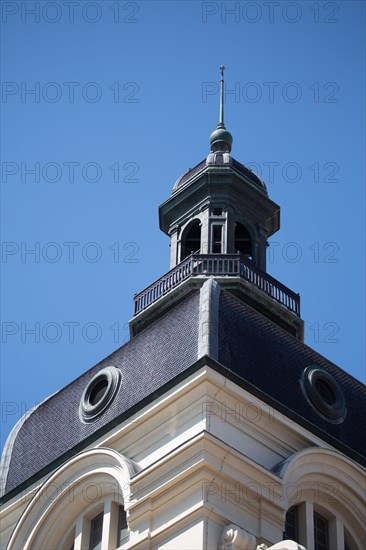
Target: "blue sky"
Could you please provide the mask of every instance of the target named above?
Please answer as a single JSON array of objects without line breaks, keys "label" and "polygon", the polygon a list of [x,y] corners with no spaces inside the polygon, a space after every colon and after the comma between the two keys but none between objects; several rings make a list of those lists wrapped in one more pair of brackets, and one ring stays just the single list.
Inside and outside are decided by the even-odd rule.
[{"label": "blue sky", "polygon": [[306,342],[355,377],[364,381],[364,284],[365,62],[365,2],[198,2],[128,2],[107,0],[96,2],[2,2],[2,300],[1,445],[19,416],[121,346],[128,338],[128,323],[133,311],[133,296],[169,269],[169,239],[158,230],[157,206],[169,197],[176,178],[207,156],[209,135],[218,122],[219,65],[226,65],[225,122],[234,139],[232,155],[261,174],[271,198],[281,206],[281,230],[271,238],[267,271],[301,296]]}]

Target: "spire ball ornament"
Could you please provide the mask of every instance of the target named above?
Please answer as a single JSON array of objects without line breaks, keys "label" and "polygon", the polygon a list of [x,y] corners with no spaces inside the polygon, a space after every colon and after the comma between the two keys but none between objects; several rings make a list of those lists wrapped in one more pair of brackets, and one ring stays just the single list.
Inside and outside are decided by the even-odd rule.
[{"label": "spire ball ornament", "polygon": [[232,145],[233,139],[231,134],[226,129],[224,123],[224,72],[225,68],[223,64],[220,67],[221,78],[220,83],[220,113],[219,122],[216,129],[211,133],[210,140],[211,152],[225,152],[230,153]]}]

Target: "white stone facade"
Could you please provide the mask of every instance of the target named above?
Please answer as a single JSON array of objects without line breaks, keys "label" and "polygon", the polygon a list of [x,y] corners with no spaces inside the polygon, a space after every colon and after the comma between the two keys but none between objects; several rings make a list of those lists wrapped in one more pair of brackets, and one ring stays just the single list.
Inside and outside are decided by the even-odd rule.
[{"label": "white stone facade", "polygon": [[[207,366],[179,383],[162,396],[58,468],[48,477],[39,481],[4,504],[1,514],[1,548],[14,549],[89,549],[90,525],[96,514],[103,513],[102,549],[118,548],[118,509],[122,504],[127,514],[129,538],[120,548],[137,550],[156,549],[177,550],[260,549],[275,550],[314,549],[313,526],[314,510],[326,517],[329,524],[329,546],[331,550],[362,550],[366,539],[364,485],[365,471],[350,459],[217,372]],[[293,505],[298,505],[300,544],[283,540],[286,511]]]}]

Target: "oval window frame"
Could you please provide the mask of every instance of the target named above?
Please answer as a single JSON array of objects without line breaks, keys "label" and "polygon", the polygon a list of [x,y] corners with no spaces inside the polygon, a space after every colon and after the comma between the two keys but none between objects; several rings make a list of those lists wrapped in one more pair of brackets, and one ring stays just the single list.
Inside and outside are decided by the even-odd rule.
[{"label": "oval window frame", "polygon": [[[343,422],[347,413],[346,401],[342,390],[332,375],[323,369],[317,366],[311,365],[304,370],[301,382],[301,386],[304,394],[312,408],[321,416],[330,422],[338,424]],[[334,402],[329,404],[317,387],[318,383],[328,386],[328,390],[334,395]]]},{"label": "oval window frame", "polygon": [[[121,374],[120,370],[113,366],[109,366],[102,369],[91,378],[84,390],[80,401],[79,412],[80,419],[85,423],[89,423],[103,413],[113,400],[119,387],[121,379]],[[104,392],[100,398],[96,403],[92,404],[90,400],[91,395],[96,391],[98,384],[105,383],[107,380],[107,386]]]}]

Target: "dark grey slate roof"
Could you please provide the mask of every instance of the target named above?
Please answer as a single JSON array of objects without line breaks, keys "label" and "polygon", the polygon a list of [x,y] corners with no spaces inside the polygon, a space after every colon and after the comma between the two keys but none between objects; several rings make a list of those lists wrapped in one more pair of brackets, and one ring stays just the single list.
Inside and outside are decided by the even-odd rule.
[{"label": "dark grey slate roof", "polygon": [[[237,170],[240,174],[248,179],[263,191],[267,194],[266,186],[262,179],[250,169],[232,157],[231,158],[231,166]],[[210,166],[213,167],[207,162],[206,158],[194,167],[189,169],[189,170],[178,178],[173,187],[173,193],[178,191],[190,179],[201,171]]]},{"label": "dark grey slate roof", "polygon": [[[217,286],[219,294],[216,328],[209,333],[216,343],[211,342],[212,358],[205,356],[200,360],[198,350],[200,316],[200,291],[196,290],[177,303],[129,342],[44,402],[14,431],[12,445],[5,449],[8,459],[5,501],[36,479],[54,468],[163,392],[170,386],[205,364],[211,366],[290,418],[360,463],[366,464],[365,439],[359,432],[366,412],[366,389],[364,385],[232,294]],[[342,423],[334,424],[321,417],[305,398],[300,385],[301,374],[308,365],[316,365],[332,375],[343,391],[347,407],[347,415]],[[114,401],[93,423],[85,424],[79,419],[79,405],[82,394],[90,379],[100,370],[112,364],[121,371],[122,382]],[[214,291],[209,299],[214,302]]]},{"label": "dark grey slate roof", "polygon": [[[44,402],[28,416],[16,435],[11,449],[4,449],[4,453],[11,452],[5,489],[6,494],[79,445],[84,445],[87,438],[99,433],[116,418],[124,414],[127,416],[133,412],[133,407],[194,363],[197,358],[199,299],[199,291],[196,292],[123,346],[89,370],[70,384]],[[90,379],[100,370],[111,365],[121,370],[122,379],[118,392],[108,409],[91,423],[85,424],[79,419],[79,405],[82,394]]]},{"label": "dark grey slate roof", "polygon": [[[244,381],[247,388],[278,409],[355,460],[365,464],[366,450],[366,440],[360,430],[366,416],[366,389],[364,385],[321,355],[306,345],[228,292],[222,291],[220,295],[219,336],[219,348],[218,361]],[[339,424],[334,424],[321,417],[306,399],[301,388],[300,381],[304,369],[310,365],[320,367],[332,375],[342,390],[346,401],[347,413],[344,421]]]}]

